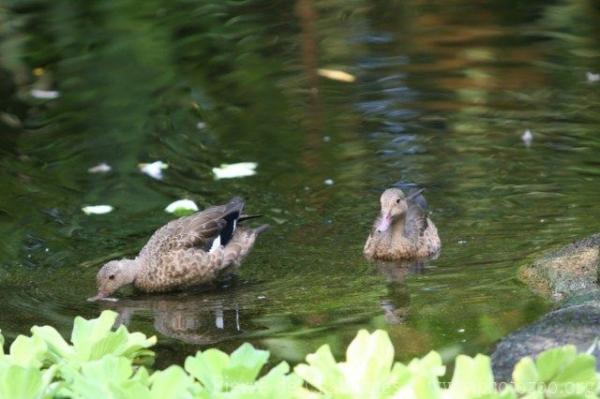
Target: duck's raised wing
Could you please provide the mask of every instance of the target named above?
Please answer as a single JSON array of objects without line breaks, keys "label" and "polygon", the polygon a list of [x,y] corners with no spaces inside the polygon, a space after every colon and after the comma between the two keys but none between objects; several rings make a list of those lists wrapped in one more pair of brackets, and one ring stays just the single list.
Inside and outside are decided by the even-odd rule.
[{"label": "duck's raised wing", "polygon": [[209,252],[213,246],[226,245],[232,237],[238,220],[242,213],[244,202],[241,198],[235,197],[228,203],[223,205],[211,207],[186,217],[180,218],[172,221],[157,231],[148,243],[148,247],[154,241],[154,247],[160,247],[160,251],[167,251],[175,249],[195,247]]}]

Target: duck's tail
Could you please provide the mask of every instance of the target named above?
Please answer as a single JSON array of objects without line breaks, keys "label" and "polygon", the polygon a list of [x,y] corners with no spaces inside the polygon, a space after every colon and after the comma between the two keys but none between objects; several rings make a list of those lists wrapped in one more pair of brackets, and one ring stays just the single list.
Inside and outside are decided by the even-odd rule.
[{"label": "duck's tail", "polygon": [[257,235],[259,235],[270,228],[270,225],[266,224],[264,224],[254,229],[254,233]]}]

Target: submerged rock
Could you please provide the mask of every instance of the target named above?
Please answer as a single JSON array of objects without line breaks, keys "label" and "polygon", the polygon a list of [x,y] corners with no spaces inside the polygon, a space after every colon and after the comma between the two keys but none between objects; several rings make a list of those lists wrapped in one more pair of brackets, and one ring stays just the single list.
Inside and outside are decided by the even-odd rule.
[{"label": "submerged rock", "polygon": [[521,279],[525,282],[537,293],[555,300],[562,300],[598,288],[598,271],[600,267],[600,233],[577,241],[561,248],[547,253],[533,263],[522,268],[519,273]]},{"label": "submerged rock", "polygon": [[600,288],[598,284],[598,271],[600,267],[600,234],[595,234],[548,253],[520,270],[520,277],[536,292],[556,301],[562,300],[556,309],[547,314],[538,321],[504,338],[497,346],[492,355],[492,364],[496,381],[512,381],[511,374],[516,363],[524,356],[535,356],[541,352],[550,348],[569,344],[575,345],[579,351],[588,351],[596,357],[598,370],[600,370],[600,351],[596,347],[596,341],[600,334]]}]

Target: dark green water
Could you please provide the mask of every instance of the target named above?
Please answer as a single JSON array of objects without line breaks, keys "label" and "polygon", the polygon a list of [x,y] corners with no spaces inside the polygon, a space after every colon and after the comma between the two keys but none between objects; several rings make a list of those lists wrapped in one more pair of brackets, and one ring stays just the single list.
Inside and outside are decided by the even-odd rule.
[{"label": "dark green water", "polygon": [[[171,219],[162,209],[176,199],[191,198],[204,207],[240,194],[247,199],[249,211],[262,213],[273,228],[261,238],[233,287],[215,292],[122,300],[114,306],[131,328],[158,335],[160,356],[166,364],[210,345],[230,351],[245,340],[272,351],[275,358],[296,361],[325,342],[339,355],[359,328],[388,330],[401,360],[437,349],[449,360],[458,352],[488,352],[500,337],[538,318],[549,307],[515,279],[516,268],[545,249],[600,230],[600,83],[587,83],[586,72],[600,72],[600,10],[590,1],[310,1],[94,1],[0,1],[0,6],[0,299],[0,327],[8,338],[27,331],[32,324],[52,324],[67,333],[74,315],[96,316],[101,308],[84,300],[94,293],[94,274],[107,259],[135,254],[155,229]],[[379,268],[362,260],[361,249],[377,210],[379,191],[399,179],[423,185],[444,245],[442,255],[418,272]],[[257,176],[214,181],[210,170],[223,162],[258,161]],[[161,182],[139,173],[137,163],[162,160],[170,165]],[[354,83],[345,83],[319,77],[315,68],[343,69],[357,77]],[[82,205],[110,204],[116,209],[107,215],[85,216]],[[32,99],[32,88],[59,91],[57,99]],[[88,174],[87,168],[104,161],[114,168],[109,174]],[[534,141],[526,148],[520,137],[529,128]]]}]

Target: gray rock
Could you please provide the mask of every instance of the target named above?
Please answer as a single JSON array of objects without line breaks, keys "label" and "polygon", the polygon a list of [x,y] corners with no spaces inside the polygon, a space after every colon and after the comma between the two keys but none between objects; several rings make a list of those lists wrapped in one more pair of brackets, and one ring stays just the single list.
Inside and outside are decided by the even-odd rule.
[{"label": "gray rock", "polygon": [[595,234],[558,249],[548,252],[540,258],[520,270],[520,278],[525,282],[536,292],[557,301],[569,298],[598,288],[598,271],[600,267],[600,234]]},{"label": "gray rock", "polygon": [[[595,292],[596,299],[590,300],[580,304],[576,304],[550,312],[539,321],[508,336],[499,343],[492,355],[492,362],[495,379],[499,381],[512,381],[512,369],[520,359],[526,356],[534,356],[549,348],[571,344],[575,345],[579,351],[587,351],[594,343],[596,338],[600,337],[600,292]],[[593,353],[597,359],[597,367],[600,366],[600,353],[594,349]]]}]

